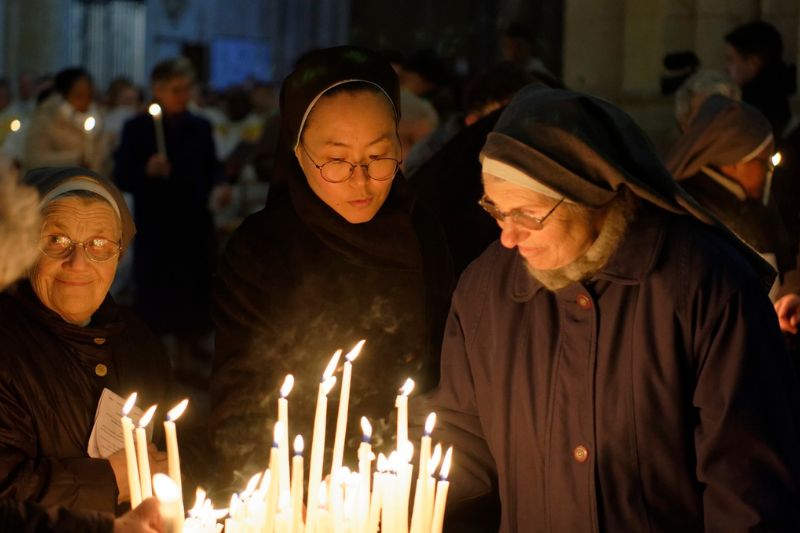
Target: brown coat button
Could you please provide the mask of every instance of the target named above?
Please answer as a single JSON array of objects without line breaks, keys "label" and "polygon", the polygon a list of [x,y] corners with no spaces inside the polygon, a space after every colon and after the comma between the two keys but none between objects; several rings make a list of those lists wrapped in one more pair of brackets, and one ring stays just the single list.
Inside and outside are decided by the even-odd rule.
[{"label": "brown coat button", "polygon": [[592,305],[592,302],[588,295],[584,294],[577,295],[576,302],[579,307],[585,310],[591,309]]},{"label": "brown coat button", "polygon": [[589,452],[587,448],[582,445],[579,445],[574,449],[573,454],[573,458],[579,463],[585,463],[588,459]]},{"label": "brown coat button", "polygon": [[98,345],[102,345],[106,343],[106,338],[98,337],[93,339],[94,343]]},{"label": "brown coat button", "polygon": [[96,365],[95,370],[96,375],[100,377],[103,377],[107,375],[108,370],[107,366],[101,363]]}]

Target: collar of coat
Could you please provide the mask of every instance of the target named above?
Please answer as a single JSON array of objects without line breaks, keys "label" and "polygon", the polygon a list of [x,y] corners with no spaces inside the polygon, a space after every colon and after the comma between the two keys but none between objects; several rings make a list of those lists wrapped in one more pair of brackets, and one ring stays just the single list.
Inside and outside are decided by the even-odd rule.
[{"label": "collar of coat", "polygon": [[[635,219],[630,223],[621,243],[604,267],[590,279],[602,279],[626,285],[635,285],[641,283],[654,268],[663,246],[664,234],[663,224],[659,223],[661,217],[649,210],[643,208],[638,211]],[[516,252],[512,252],[514,256],[512,270],[512,279],[510,285],[510,296],[513,301],[522,303],[530,300],[541,290],[548,290],[529,274],[525,266],[523,258]]]}]

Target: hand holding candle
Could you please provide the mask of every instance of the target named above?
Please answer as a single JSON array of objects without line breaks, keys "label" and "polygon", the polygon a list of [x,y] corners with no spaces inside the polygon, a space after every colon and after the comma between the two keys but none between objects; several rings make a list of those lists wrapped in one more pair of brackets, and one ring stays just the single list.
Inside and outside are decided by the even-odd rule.
[{"label": "hand holding candle", "polygon": [[182,500],[182,495],[179,488],[170,477],[160,474],[156,474],[153,478],[153,487],[156,496],[160,503],[160,512],[165,526],[164,531],[167,533],[183,533],[184,529],[184,514]]},{"label": "hand holding candle", "polygon": [[136,456],[133,433],[134,426],[132,421],[128,416],[136,401],[137,393],[133,392],[128,398],[123,407],[121,421],[122,425],[124,446],[126,458],[127,472],[131,502],[131,508],[135,508],[141,503],[142,499],[141,487],[139,477],[139,471]]}]

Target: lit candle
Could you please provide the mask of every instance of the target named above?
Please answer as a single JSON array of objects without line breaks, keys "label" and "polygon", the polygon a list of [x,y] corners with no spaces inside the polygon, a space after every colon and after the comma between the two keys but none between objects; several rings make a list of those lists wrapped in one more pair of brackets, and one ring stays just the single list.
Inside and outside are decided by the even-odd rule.
[{"label": "lit candle", "polygon": [[328,496],[327,485],[323,480],[318,487],[319,501],[318,499],[319,506],[316,510],[316,514],[315,529],[307,528],[307,532],[326,533],[332,533],[333,531],[331,516],[328,506]]},{"label": "lit candle", "polygon": [[330,507],[333,533],[345,533],[344,500],[344,485],[350,473],[348,467],[343,467],[338,470],[331,476],[329,489],[330,493]]},{"label": "lit candle", "polygon": [[274,529],[275,533],[291,533],[291,517],[290,496],[288,492],[281,493],[278,504],[278,512],[275,518],[275,527]]},{"label": "lit candle", "polygon": [[404,442],[408,441],[408,397],[414,388],[414,381],[410,378],[408,378],[400,390],[400,394],[396,397],[397,419],[397,442],[396,440],[397,449],[400,449]]},{"label": "lit candle", "polygon": [[123,407],[121,420],[123,432],[123,437],[126,460],[127,471],[131,504],[131,508],[135,508],[140,504],[142,499],[141,488],[135,450],[133,432],[134,427],[132,421],[128,416],[136,401],[137,393],[135,392],[128,397]]},{"label": "lit candle", "polygon": [[276,508],[278,502],[280,487],[280,478],[279,465],[280,459],[279,455],[280,451],[280,443],[283,438],[283,428],[281,422],[276,422],[274,428],[274,433],[273,444],[270,455],[269,468],[271,472],[271,478],[266,495],[266,525],[267,531],[272,531],[275,522]]},{"label": "lit candle", "polygon": [[438,443],[435,447],[427,468],[429,475],[425,481],[426,485],[426,494],[423,503],[422,512],[423,516],[422,531],[429,533],[431,530],[433,519],[434,499],[436,488],[436,479],[432,476],[439,465],[442,457],[442,445]]},{"label": "lit candle", "polygon": [[164,129],[162,115],[162,110],[160,105],[156,103],[149,105],[148,112],[152,116],[154,123],[157,147],[158,154],[166,157],[167,154],[166,147]]},{"label": "lit candle", "polygon": [[295,454],[292,460],[291,499],[292,525],[292,533],[302,533],[303,529],[302,511],[303,499],[304,466],[303,457],[304,444],[302,436],[297,435],[294,441],[294,448]]},{"label": "lit candle", "polygon": [[335,384],[336,378],[333,374],[342,352],[338,350],[331,359],[323,374],[318,393],[312,441],[309,472],[309,492],[307,506],[307,517],[306,522],[308,531],[314,532],[316,524],[315,520],[318,506],[318,490],[322,479],[323,459],[325,444],[325,436],[327,409],[327,395]]},{"label": "lit candle", "polygon": [[423,515],[424,509],[424,502],[426,498],[427,486],[427,479],[429,475],[428,469],[430,458],[432,441],[431,436],[433,429],[435,425],[436,417],[435,413],[430,413],[427,418],[425,423],[423,435],[421,439],[418,478],[416,485],[411,528],[412,533],[420,533],[424,524],[424,519]]},{"label": "lit candle", "polygon": [[93,131],[96,125],[96,121],[95,117],[91,116],[89,116],[84,122],[84,130],[88,133],[89,133]]},{"label": "lit candle", "polygon": [[11,132],[17,132],[21,129],[22,125],[22,122],[18,119],[13,119],[10,124],[10,128]]},{"label": "lit candle", "polygon": [[152,483],[150,471],[148,450],[147,445],[146,427],[150,422],[157,407],[153,404],[144,414],[141,418],[135,431],[137,452],[142,498],[144,499],[152,496]]},{"label": "lit candle", "polygon": [[[165,435],[168,465],[168,472],[170,477],[178,488],[180,494],[182,495],[182,483],[178,442],[177,437],[175,420],[181,416],[185,410],[188,404],[188,399],[184,399],[172,409],[167,414],[164,424]],[[182,496],[180,498],[181,516],[184,510]]]},{"label": "lit candle", "polygon": [[380,453],[377,460],[377,467],[373,477],[373,484],[370,501],[369,518],[366,533],[377,533],[382,510],[382,498],[385,473],[387,469],[387,460],[384,454]]},{"label": "lit candle", "polygon": [[382,494],[381,498],[382,502],[381,515],[381,533],[385,531],[388,533],[397,533],[398,488],[397,463],[397,452],[393,451],[390,455],[387,461],[387,470],[383,477],[382,486]]},{"label": "lit candle", "polygon": [[279,444],[280,458],[279,480],[281,493],[290,493],[290,473],[289,444],[288,407],[288,396],[292,389],[294,384],[294,377],[290,374],[285,377],[283,384],[280,389],[280,396],[278,402],[278,419],[282,426],[282,437]]},{"label": "lit candle", "polygon": [[371,490],[370,483],[371,466],[373,454],[372,455],[371,440],[372,428],[366,417],[361,417],[361,426],[363,434],[362,441],[358,450],[359,470],[359,478],[358,499],[356,515],[357,531],[361,532],[366,530],[369,517],[370,495]]},{"label": "lit candle", "polygon": [[170,477],[163,474],[157,473],[153,478],[153,486],[156,496],[160,503],[160,512],[165,528],[165,533],[184,533],[184,516],[182,502],[182,495],[179,488]]},{"label": "lit candle", "polygon": [[447,494],[449,489],[449,484],[448,477],[452,459],[452,447],[450,447],[445,455],[440,472],[439,481],[437,485],[434,507],[433,521],[432,526],[432,533],[442,533]]},{"label": "lit candle", "polygon": [[332,459],[331,476],[342,467],[344,447],[348,414],[349,399],[352,371],[352,363],[359,355],[366,341],[361,339],[355,346],[345,357],[340,396]]},{"label": "lit candle", "polygon": [[408,509],[409,505],[411,485],[413,470],[411,463],[414,452],[414,446],[410,441],[406,440],[403,445],[398,451],[397,458],[398,494],[398,505],[397,518],[398,530],[405,533],[408,532],[408,522],[409,514]]}]

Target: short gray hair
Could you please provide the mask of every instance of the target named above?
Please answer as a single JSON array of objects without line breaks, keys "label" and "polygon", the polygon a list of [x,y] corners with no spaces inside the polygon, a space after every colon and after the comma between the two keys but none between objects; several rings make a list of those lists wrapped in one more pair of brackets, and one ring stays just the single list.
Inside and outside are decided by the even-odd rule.
[{"label": "short gray hair", "polygon": [[41,229],[41,220],[38,194],[34,188],[19,184],[16,170],[12,169],[7,161],[3,160],[0,163],[0,290],[14,282],[34,263],[39,253],[37,245]]},{"label": "short gray hair", "polygon": [[[679,88],[675,96],[675,116],[679,123],[684,124],[691,122],[692,115],[701,107],[703,101],[708,97],[715,94],[720,94],[737,101],[741,101],[741,90],[736,84],[725,72],[714,70],[700,70],[688,78]],[[699,99],[697,105],[693,108],[692,103],[694,99]]]}]

